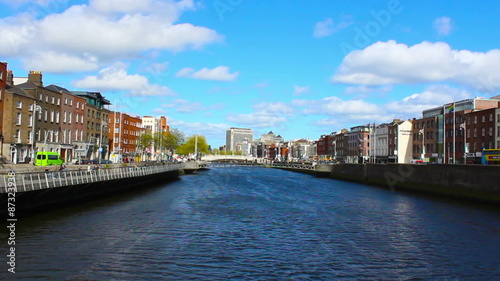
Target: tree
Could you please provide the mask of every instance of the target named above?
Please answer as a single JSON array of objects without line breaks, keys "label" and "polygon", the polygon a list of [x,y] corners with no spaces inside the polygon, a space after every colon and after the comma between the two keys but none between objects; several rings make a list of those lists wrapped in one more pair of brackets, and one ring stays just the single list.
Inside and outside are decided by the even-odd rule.
[{"label": "tree", "polygon": [[174,128],[172,128],[166,135],[164,144],[166,149],[173,152],[174,151],[185,141],[185,137],[183,133],[178,129]]},{"label": "tree", "polygon": [[[204,136],[196,135],[189,137],[187,141],[178,148],[177,151],[180,154],[184,155],[188,155],[191,153],[195,153],[195,145],[196,141],[197,143],[198,153],[205,153],[205,154],[209,153],[208,145]],[[196,140],[197,137],[197,141]]]},{"label": "tree", "polygon": [[153,136],[149,133],[145,133],[140,136],[139,141],[138,148],[143,152],[141,153],[146,154],[147,148],[151,147],[153,143]]},{"label": "tree", "polygon": [[161,152],[159,153],[167,152],[171,152],[172,155],[176,149],[184,142],[184,134],[179,130],[175,128],[173,128],[168,132],[158,132],[153,136],[153,140],[155,147],[159,149]]}]

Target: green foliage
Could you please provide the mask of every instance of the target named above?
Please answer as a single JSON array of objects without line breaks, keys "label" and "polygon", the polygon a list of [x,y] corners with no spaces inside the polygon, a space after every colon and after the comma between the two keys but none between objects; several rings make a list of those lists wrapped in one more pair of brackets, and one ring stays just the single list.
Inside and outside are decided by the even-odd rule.
[{"label": "green foliage", "polygon": [[177,149],[180,145],[184,143],[185,139],[185,137],[183,133],[179,130],[175,128],[173,128],[166,134],[165,141],[165,148],[171,151],[173,151]]},{"label": "green foliage", "polygon": [[[184,155],[188,155],[195,152],[196,135],[188,138],[188,140],[183,144],[178,147],[177,152],[179,154]],[[208,154],[209,152],[208,145],[204,136],[197,135],[197,144],[198,152]]]},{"label": "green foliage", "polygon": [[149,133],[145,133],[140,136],[139,143],[138,145],[140,150],[144,151],[145,150],[153,144],[153,136]]}]

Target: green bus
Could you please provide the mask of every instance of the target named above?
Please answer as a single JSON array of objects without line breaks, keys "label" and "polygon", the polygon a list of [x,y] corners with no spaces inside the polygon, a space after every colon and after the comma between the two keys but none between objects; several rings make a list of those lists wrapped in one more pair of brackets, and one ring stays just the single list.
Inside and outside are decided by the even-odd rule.
[{"label": "green bus", "polygon": [[43,166],[60,165],[64,163],[64,161],[60,158],[60,154],[55,152],[50,152],[40,151],[42,152],[37,152],[36,157],[34,163],[34,165],[39,166]]}]

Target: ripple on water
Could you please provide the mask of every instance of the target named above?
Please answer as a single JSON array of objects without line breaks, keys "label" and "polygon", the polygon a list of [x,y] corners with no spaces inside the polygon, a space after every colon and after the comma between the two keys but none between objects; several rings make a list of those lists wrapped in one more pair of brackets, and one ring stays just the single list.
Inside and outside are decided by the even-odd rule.
[{"label": "ripple on water", "polygon": [[495,211],[431,200],[424,197],[395,193],[382,189],[272,169],[254,168],[219,168],[189,176],[159,188],[103,200],[22,220],[16,238],[19,242],[19,275],[20,279],[89,280],[180,280],[197,279],[210,280],[247,279],[266,280],[270,279],[313,280],[351,279],[355,280],[464,279],[491,280],[500,279],[499,231],[500,217]]}]

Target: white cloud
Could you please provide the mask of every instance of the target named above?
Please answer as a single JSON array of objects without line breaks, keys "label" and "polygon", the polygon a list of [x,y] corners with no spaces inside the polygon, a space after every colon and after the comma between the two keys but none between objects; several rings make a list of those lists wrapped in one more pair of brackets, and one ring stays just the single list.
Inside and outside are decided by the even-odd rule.
[{"label": "white cloud", "polygon": [[393,87],[391,86],[379,86],[365,85],[361,85],[359,86],[350,86],[345,89],[344,93],[349,95],[354,94],[367,94],[376,92],[385,93],[389,92],[391,91]]},{"label": "white cloud", "polygon": [[196,111],[198,111],[205,110],[202,104],[198,102],[190,102],[186,100],[182,99],[176,99],[174,100],[167,104],[165,104],[161,105],[165,108],[171,108],[175,110],[176,112],[185,113],[192,113]]},{"label": "white cloud", "polygon": [[411,46],[390,41],[386,42],[377,42],[362,50],[356,50],[346,56],[337,71],[332,77],[332,82],[363,85],[383,85],[438,82],[452,82],[471,87],[477,90],[492,92],[500,89],[500,72],[496,71],[500,62],[500,49],[494,49],[484,53],[465,50],[452,50],[449,45],[443,42],[432,43],[425,42]]},{"label": "white cloud", "polygon": [[103,91],[129,91],[129,94],[133,96],[171,96],[176,94],[172,90],[165,86],[154,84],[150,84],[147,78],[138,74],[128,74],[126,69],[127,65],[123,63],[115,63],[110,67],[102,69],[96,76],[88,76],[73,83],[75,87],[93,89]]},{"label": "white cloud", "polygon": [[451,18],[443,16],[443,17],[436,18],[433,23],[433,28],[437,31],[438,35],[446,36],[451,34],[453,28],[452,26],[452,22]]},{"label": "white cloud", "polygon": [[224,81],[230,81],[235,80],[238,76],[240,72],[229,73],[229,68],[226,66],[219,66],[212,69],[206,68],[200,69],[202,70],[195,71],[191,68],[184,68],[177,72],[176,77],[186,77],[203,80]]},{"label": "white cloud", "polygon": [[350,16],[343,16],[338,24],[335,24],[332,18],[328,18],[325,20],[321,22],[317,22],[314,28],[313,36],[316,38],[320,38],[329,36],[342,29],[346,28],[351,25],[353,24],[352,17]]},{"label": "white cloud", "polygon": [[209,144],[211,143],[211,139],[220,140],[223,144],[224,140],[221,137],[224,133],[230,126],[228,124],[222,123],[197,122],[188,122],[180,120],[176,120],[173,118],[169,117],[169,126],[177,128],[181,131],[187,136],[197,134],[205,136]]},{"label": "white cloud", "polygon": [[307,101],[303,100],[296,100],[292,101],[292,105],[306,107],[302,110],[304,114],[316,114],[339,115],[345,114],[350,115],[354,115],[359,114],[361,115],[375,113],[379,112],[379,109],[377,105],[361,100],[343,100],[337,97],[333,96],[331,97],[327,97],[320,100]]},{"label": "white cloud", "polygon": [[263,102],[253,106],[254,110],[258,112],[269,114],[275,114],[290,115],[294,114],[294,108],[289,105],[285,103],[281,102]]},{"label": "white cloud", "polygon": [[[192,0],[185,0],[177,2],[170,0],[123,1],[115,0],[91,0],[88,5],[73,5],[59,13],[46,10],[46,14],[36,16],[25,13],[11,17],[0,19],[0,27],[3,31],[0,35],[0,56],[21,58],[25,61],[37,60],[39,54],[47,52],[52,57],[59,56],[74,57],[83,60],[89,59],[88,64],[98,63],[102,65],[112,60],[137,57],[145,52],[157,50],[178,52],[189,49],[199,49],[209,44],[223,40],[222,36],[215,31],[205,27],[195,26],[189,23],[176,23],[183,12],[187,10],[194,10],[195,6]],[[57,71],[61,72],[64,68],[60,67]],[[66,71],[74,71],[71,67]]]},{"label": "white cloud", "polygon": [[64,53],[60,53],[49,51],[47,52],[41,52],[36,55],[37,59],[35,60],[25,60],[24,63],[26,68],[31,69],[35,69],[40,71],[44,71],[55,73],[66,73],[70,71],[72,72],[91,71],[99,69],[99,64],[96,57],[88,56],[77,56]]},{"label": "white cloud", "polygon": [[442,105],[453,101],[471,98],[473,95],[465,90],[461,89],[453,88],[447,85],[434,85],[427,87],[422,93],[415,93],[404,98],[400,101],[391,102],[385,105],[386,112],[391,112],[402,115],[417,117],[421,116],[422,111],[428,109]]},{"label": "white cloud", "polygon": [[284,123],[288,122],[287,116],[293,115],[295,111],[292,106],[282,102],[263,102],[253,106],[254,112],[247,114],[231,114],[227,116],[226,121],[232,122],[244,125],[253,128],[263,128],[268,127],[272,128]]},{"label": "white cloud", "polygon": [[227,121],[239,124],[253,128],[275,127],[282,123],[287,123],[288,119],[282,116],[276,116],[272,114],[269,114],[261,112],[255,112],[248,114],[232,114],[228,115],[226,119]]},{"label": "white cloud", "polygon": [[300,96],[298,95],[304,94],[308,92],[309,92],[310,88],[306,86],[302,87],[302,86],[295,85],[293,86],[294,90],[293,95],[296,96]]}]

